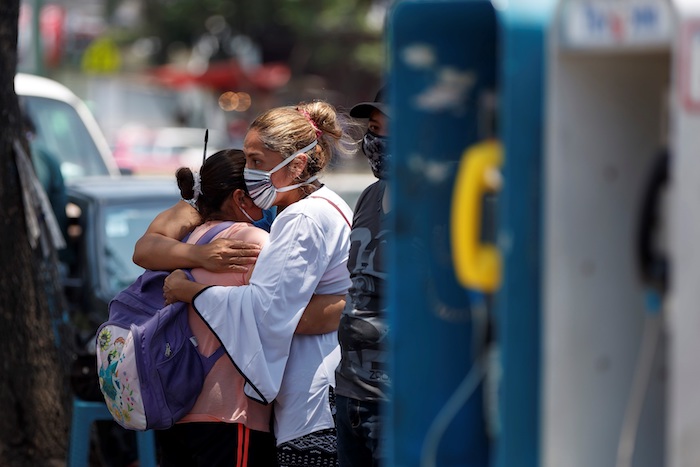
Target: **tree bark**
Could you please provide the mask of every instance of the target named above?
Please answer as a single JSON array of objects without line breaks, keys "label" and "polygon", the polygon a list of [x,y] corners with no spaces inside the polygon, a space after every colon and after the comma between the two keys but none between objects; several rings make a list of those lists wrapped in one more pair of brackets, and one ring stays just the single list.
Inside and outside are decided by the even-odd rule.
[{"label": "tree bark", "polygon": [[[25,219],[25,210],[14,145],[21,136],[18,100],[14,90],[14,77],[17,65],[17,43],[19,0],[3,0],[3,6],[0,10],[0,226],[0,368],[0,466],[42,466],[61,465],[65,462],[68,420],[67,402],[69,398],[65,375],[66,359],[53,333],[58,324],[53,316],[60,315],[64,302],[58,277],[55,249],[42,250],[40,243],[32,249]],[[26,140],[21,137],[25,150],[25,154],[29,154]],[[42,235],[47,235],[44,227]]]}]

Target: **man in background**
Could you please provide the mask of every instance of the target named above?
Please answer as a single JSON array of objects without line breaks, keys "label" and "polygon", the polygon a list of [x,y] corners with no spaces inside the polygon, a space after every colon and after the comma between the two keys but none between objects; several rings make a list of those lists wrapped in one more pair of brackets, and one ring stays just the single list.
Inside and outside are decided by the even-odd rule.
[{"label": "man in background", "polygon": [[388,233],[385,222],[390,209],[388,183],[389,154],[388,144],[390,109],[386,102],[386,89],[381,89],[373,102],[365,102],[355,105],[350,112],[351,117],[367,120],[367,130],[362,141],[362,149],[368,160],[373,173],[379,179],[362,192],[355,207],[348,264],[352,285],[346,297],[346,306],[341,317],[338,334],[341,351],[341,361],[336,371],[336,417],[339,466],[344,467],[382,466],[385,417],[382,404],[387,401],[391,378],[386,372],[387,353],[386,340],[388,329],[385,298],[387,273],[384,262]]}]

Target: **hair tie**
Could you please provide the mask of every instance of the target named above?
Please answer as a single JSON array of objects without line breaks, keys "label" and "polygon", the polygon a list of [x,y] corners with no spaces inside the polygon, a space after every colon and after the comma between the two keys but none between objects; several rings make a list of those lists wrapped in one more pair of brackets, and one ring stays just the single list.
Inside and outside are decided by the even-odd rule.
[{"label": "hair tie", "polygon": [[192,198],[188,199],[181,198],[184,201],[194,208],[195,210],[199,211],[197,204],[198,197],[203,194],[201,187],[201,177],[199,172],[192,170],[193,180],[193,194]]},{"label": "hair tie", "polygon": [[201,187],[201,176],[199,172],[195,171],[193,171],[193,196],[192,200],[195,204],[201,194],[203,194]]},{"label": "hair tie", "polygon": [[318,138],[322,135],[323,132],[318,128],[316,124],[310,116],[308,112],[306,110],[297,108],[298,111],[306,118],[313,128],[315,131],[317,139]]}]

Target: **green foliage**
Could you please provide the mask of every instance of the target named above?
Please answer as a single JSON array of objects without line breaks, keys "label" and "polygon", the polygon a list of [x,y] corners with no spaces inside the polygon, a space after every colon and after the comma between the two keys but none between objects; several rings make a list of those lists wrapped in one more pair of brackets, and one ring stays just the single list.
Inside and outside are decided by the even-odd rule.
[{"label": "green foliage", "polygon": [[[142,35],[160,37],[164,50],[170,44],[176,42],[192,46],[198,38],[207,31],[206,24],[208,18],[218,14],[225,19],[233,35],[242,34],[250,37],[264,48],[279,48],[268,52],[275,57],[293,54],[293,49],[314,50],[313,59],[303,64],[314,68],[331,65],[338,60],[358,61],[357,66],[365,69],[381,67],[383,56],[381,45],[384,33],[368,22],[368,14],[373,4],[372,0],[150,0],[144,0],[145,14]],[[159,59],[164,62],[168,57],[161,55]],[[371,53],[378,53],[377,57],[371,57]]]},{"label": "green foliage", "polygon": [[356,47],[354,56],[353,58],[360,68],[368,70],[370,72],[377,72],[386,68],[386,57],[384,44],[381,42],[376,43],[364,43],[360,44]]}]

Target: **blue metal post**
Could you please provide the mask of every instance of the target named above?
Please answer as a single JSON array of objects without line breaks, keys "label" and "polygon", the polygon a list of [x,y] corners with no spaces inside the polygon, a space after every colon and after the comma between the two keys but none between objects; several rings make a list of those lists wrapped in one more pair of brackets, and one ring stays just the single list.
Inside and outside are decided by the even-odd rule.
[{"label": "blue metal post", "polygon": [[455,173],[464,150],[479,139],[479,101],[482,94],[495,89],[497,45],[496,17],[490,1],[468,2],[401,2],[396,5],[389,20],[389,41],[391,65],[390,96],[392,107],[391,135],[394,166],[391,184],[393,242],[390,248],[389,311],[392,356],[389,367],[394,390],[389,408],[389,466],[427,465],[485,467],[489,465],[490,443],[486,430],[482,384],[476,386],[467,400],[453,408],[449,402],[474,366],[476,354],[472,337],[477,329],[467,295],[455,278],[450,247],[450,209]]},{"label": "blue metal post", "polygon": [[504,260],[504,279],[496,301],[496,320],[502,375],[499,391],[500,430],[493,464],[498,467],[538,467],[540,463],[540,416],[542,341],[542,227],[545,95],[546,35],[553,1],[533,1],[509,2],[509,7],[501,12],[501,33],[503,48],[501,64],[501,139],[504,145],[504,183],[499,202],[500,244]]}]

